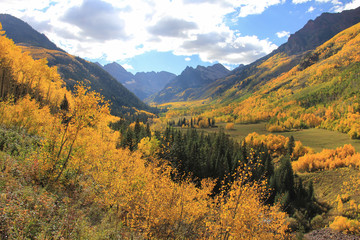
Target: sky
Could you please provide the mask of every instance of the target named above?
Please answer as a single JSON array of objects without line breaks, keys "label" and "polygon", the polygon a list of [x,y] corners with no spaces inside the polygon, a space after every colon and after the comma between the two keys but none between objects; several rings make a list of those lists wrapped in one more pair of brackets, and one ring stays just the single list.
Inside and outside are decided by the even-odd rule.
[{"label": "sky", "polygon": [[112,62],[117,62],[130,72],[168,71],[178,75],[188,66],[194,67],[198,65],[207,66],[220,63],[231,70],[241,64],[248,64],[269,53],[287,41],[288,37],[303,27],[310,19],[314,19],[324,12],[339,12],[360,6],[360,0],[30,0],[0,0],[0,12],[10,14],[23,20],[28,23],[35,29],[44,34],[59,47],[71,54],[103,65]]}]

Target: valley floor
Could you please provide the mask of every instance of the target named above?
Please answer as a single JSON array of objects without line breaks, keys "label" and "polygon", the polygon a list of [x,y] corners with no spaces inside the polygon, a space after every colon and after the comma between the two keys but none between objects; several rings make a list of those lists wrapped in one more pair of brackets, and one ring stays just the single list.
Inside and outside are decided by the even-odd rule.
[{"label": "valley floor", "polygon": [[218,132],[220,128],[224,128],[225,133],[237,140],[241,140],[245,138],[249,133],[255,132],[261,135],[276,134],[282,135],[286,137],[294,136],[294,140],[301,141],[304,146],[311,147],[315,152],[319,152],[325,149],[334,149],[338,147],[344,146],[346,144],[350,144],[354,147],[357,152],[360,152],[360,139],[350,139],[348,135],[340,132],[323,129],[314,128],[298,130],[298,131],[281,132],[277,132],[271,133],[266,130],[266,123],[264,122],[253,124],[235,124],[233,130],[226,130],[225,127],[226,123],[217,123],[218,128],[202,129],[206,132]]}]

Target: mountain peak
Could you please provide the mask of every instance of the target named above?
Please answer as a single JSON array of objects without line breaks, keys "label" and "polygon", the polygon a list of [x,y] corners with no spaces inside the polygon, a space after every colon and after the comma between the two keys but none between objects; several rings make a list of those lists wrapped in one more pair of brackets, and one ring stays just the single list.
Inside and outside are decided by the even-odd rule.
[{"label": "mountain peak", "polygon": [[125,73],[132,74],[128,72],[127,72],[125,68],[124,68],[119,64],[115,62],[114,62],[104,65],[104,68],[107,69],[113,69],[119,71],[123,73]]},{"label": "mountain peak", "polygon": [[128,82],[132,82],[134,76],[133,74],[129,72],[119,64],[115,62],[111,62],[113,63],[106,64],[103,68],[105,70],[109,73],[118,81],[123,84],[125,84]]},{"label": "mountain peak", "polygon": [[183,101],[192,98],[195,90],[206,86],[218,79],[226,76],[231,72],[220,64],[214,64],[214,65],[206,67],[198,65],[195,69],[193,67],[187,66],[183,72],[166,85],[164,89],[157,94],[154,98],[154,102],[158,102],[160,103],[170,101]]},{"label": "mountain peak", "polygon": [[59,48],[44,35],[40,33],[35,30],[27,23],[19,19],[8,14],[0,14],[0,21],[2,25],[2,29],[4,30],[7,37],[13,40],[15,44],[46,48],[47,49],[60,51],[65,52]]},{"label": "mountain peak", "polygon": [[292,55],[307,51],[312,50],[319,46],[343,30],[352,26],[360,21],[360,7],[352,10],[347,10],[340,13],[324,13],[322,14],[314,20],[310,20],[305,24],[303,28],[293,34],[291,34],[287,42],[274,51],[275,53],[282,52]]}]

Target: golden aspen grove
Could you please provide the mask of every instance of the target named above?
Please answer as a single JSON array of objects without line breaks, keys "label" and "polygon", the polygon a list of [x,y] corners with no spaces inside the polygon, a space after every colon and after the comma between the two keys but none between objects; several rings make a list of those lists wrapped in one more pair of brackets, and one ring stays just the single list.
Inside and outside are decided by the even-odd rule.
[{"label": "golden aspen grove", "polygon": [[286,239],[288,229],[287,216],[278,204],[269,206],[265,202],[269,195],[266,180],[252,180],[250,168],[240,166],[233,174],[233,183],[225,183],[217,196],[212,195],[215,179],[206,178],[198,182],[194,182],[188,177],[177,177],[177,172],[168,161],[160,158],[153,154],[159,150],[159,144],[154,137],[141,139],[137,150],[131,151],[126,148],[117,148],[120,133],[110,128],[108,123],[122,120],[117,117],[110,115],[109,106],[98,93],[90,91],[88,87],[78,85],[73,93],[67,91],[55,67],[49,68],[46,64],[46,60],[33,60],[28,53],[24,52],[1,32],[0,41],[0,82],[1,90],[0,113],[0,132],[1,136],[0,149],[0,232],[2,239]]},{"label": "golden aspen grove", "polygon": [[[133,53],[128,52],[136,34],[128,35],[117,28],[118,33],[110,26],[91,32],[89,29],[100,23],[105,10],[107,18],[111,9],[116,9],[111,1],[79,1],[79,5],[74,4],[60,22],[68,18],[68,25],[79,31],[76,34],[61,32],[75,42],[80,38],[85,42],[74,48],[76,53],[100,61],[94,63],[62,51],[44,35],[9,14],[0,14],[0,239],[221,239],[221,240],[306,239],[358,239],[360,235],[360,8],[347,10],[345,1],[316,1],[316,4],[333,4],[339,13],[324,13],[293,34],[287,31],[277,32],[279,40],[289,39],[277,48],[271,38],[263,39],[256,35],[250,37],[231,29],[226,21],[220,24],[223,32],[219,38],[215,33],[194,34],[205,27],[165,15],[141,29],[151,37],[152,44],[163,45],[164,38],[183,49],[160,53],[181,59],[190,51],[203,50],[178,61],[165,62],[169,67],[181,62],[188,64],[179,76],[165,71],[132,73],[140,69],[136,61],[146,56],[147,64],[165,68],[145,38],[138,41]],[[88,26],[78,21],[78,12],[96,8],[96,25]],[[220,7],[218,1],[166,1],[171,6],[191,5],[195,13],[198,4]],[[236,14],[228,14],[216,21],[245,19],[244,6],[233,8]],[[112,50],[114,60],[119,55],[127,60],[101,65],[111,58],[99,49],[105,46]],[[213,66],[192,66],[223,55]],[[281,6],[298,3],[304,6],[312,1],[282,1]],[[321,7],[309,8],[306,14],[315,14]],[[184,28],[166,32],[171,24]],[[132,10],[129,4],[122,13],[126,17]],[[267,53],[254,44],[267,45]],[[89,57],[103,53],[103,59]],[[246,58],[247,65],[237,58]],[[92,43],[100,47],[94,51]],[[234,27],[239,23],[230,21]],[[117,26],[123,23],[120,17]]]}]

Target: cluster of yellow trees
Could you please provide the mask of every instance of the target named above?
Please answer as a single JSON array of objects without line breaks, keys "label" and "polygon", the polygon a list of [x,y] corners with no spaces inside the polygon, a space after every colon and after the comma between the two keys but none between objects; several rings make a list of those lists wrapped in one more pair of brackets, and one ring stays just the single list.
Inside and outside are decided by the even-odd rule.
[{"label": "cluster of yellow trees", "polygon": [[292,165],[294,170],[300,172],[315,172],[313,171],[332,169],[343,167],[349,167],[349,166],[358,168],[360,165],[360,154],[355,152],[354,146],[348,144],[341,147],[334,149],[325,149],[319,153],[306,154],[298,159],[298,161],[293,162]]},{"label": "cluster of yellow trees", "polygon": [[[246,142],[254,146],[260,146],[261,144],[265,145],[270,152],[273,158],[275,158],[286,155],[288,150],[289,140],[291,140],[287,137],[280,135],[268,134],[270,135],[261,135],[255,132],[254,133],[250,133],[245,139]],[[295,141],[293,149],[290,157],[293,159],[297,159],[302,156],[309,153],[313,153],[313,150],[311,148],[303,146],[301,142],[299,141]]]},{"label": "cluster of yellow trees", "polygon": [[[202,182],[200,187],[188,180],[174,181],[175,172],[166,162],[153,158],[143,158],[141,152],[131,152],[126,149],[116,149],[119,133],[110,129],[108,125],[111,121],[117,121],[116,117],[110,115],[108,105],[99,94],[90,91],[85,86],[77,86],[73,94],[65,90],[62,82],[55,68],[47,68],[45,60],[34,61],[28,54],[24,53],[1,33],[0,39],[0,67],[5,77],[1,78],[2,94],[0,104],[0,125],[9,128],[21,129],[42,139],[38,149],[26,157],[25,164],[31,167],[32,171],[29,175],[34,183],[50,191],[68,186],[78,186],[86,192],[84,202],[97,202],[104,211],[111,211],[113,222],[119,222],[126,229],[148,238],[250,239],[284,239],[287,231],[286,215],[276,206],[271,207],[264,204],[267,195],[264,182],[252,182],[248,169],[244,168],[238,171],[234,183],[216,197],[211,197],[214,181],[209,179]],[[10,95],[16,95],[18,87],[26,89],[14,99]],[[1,196],[6,199],[9,195]]]}]

